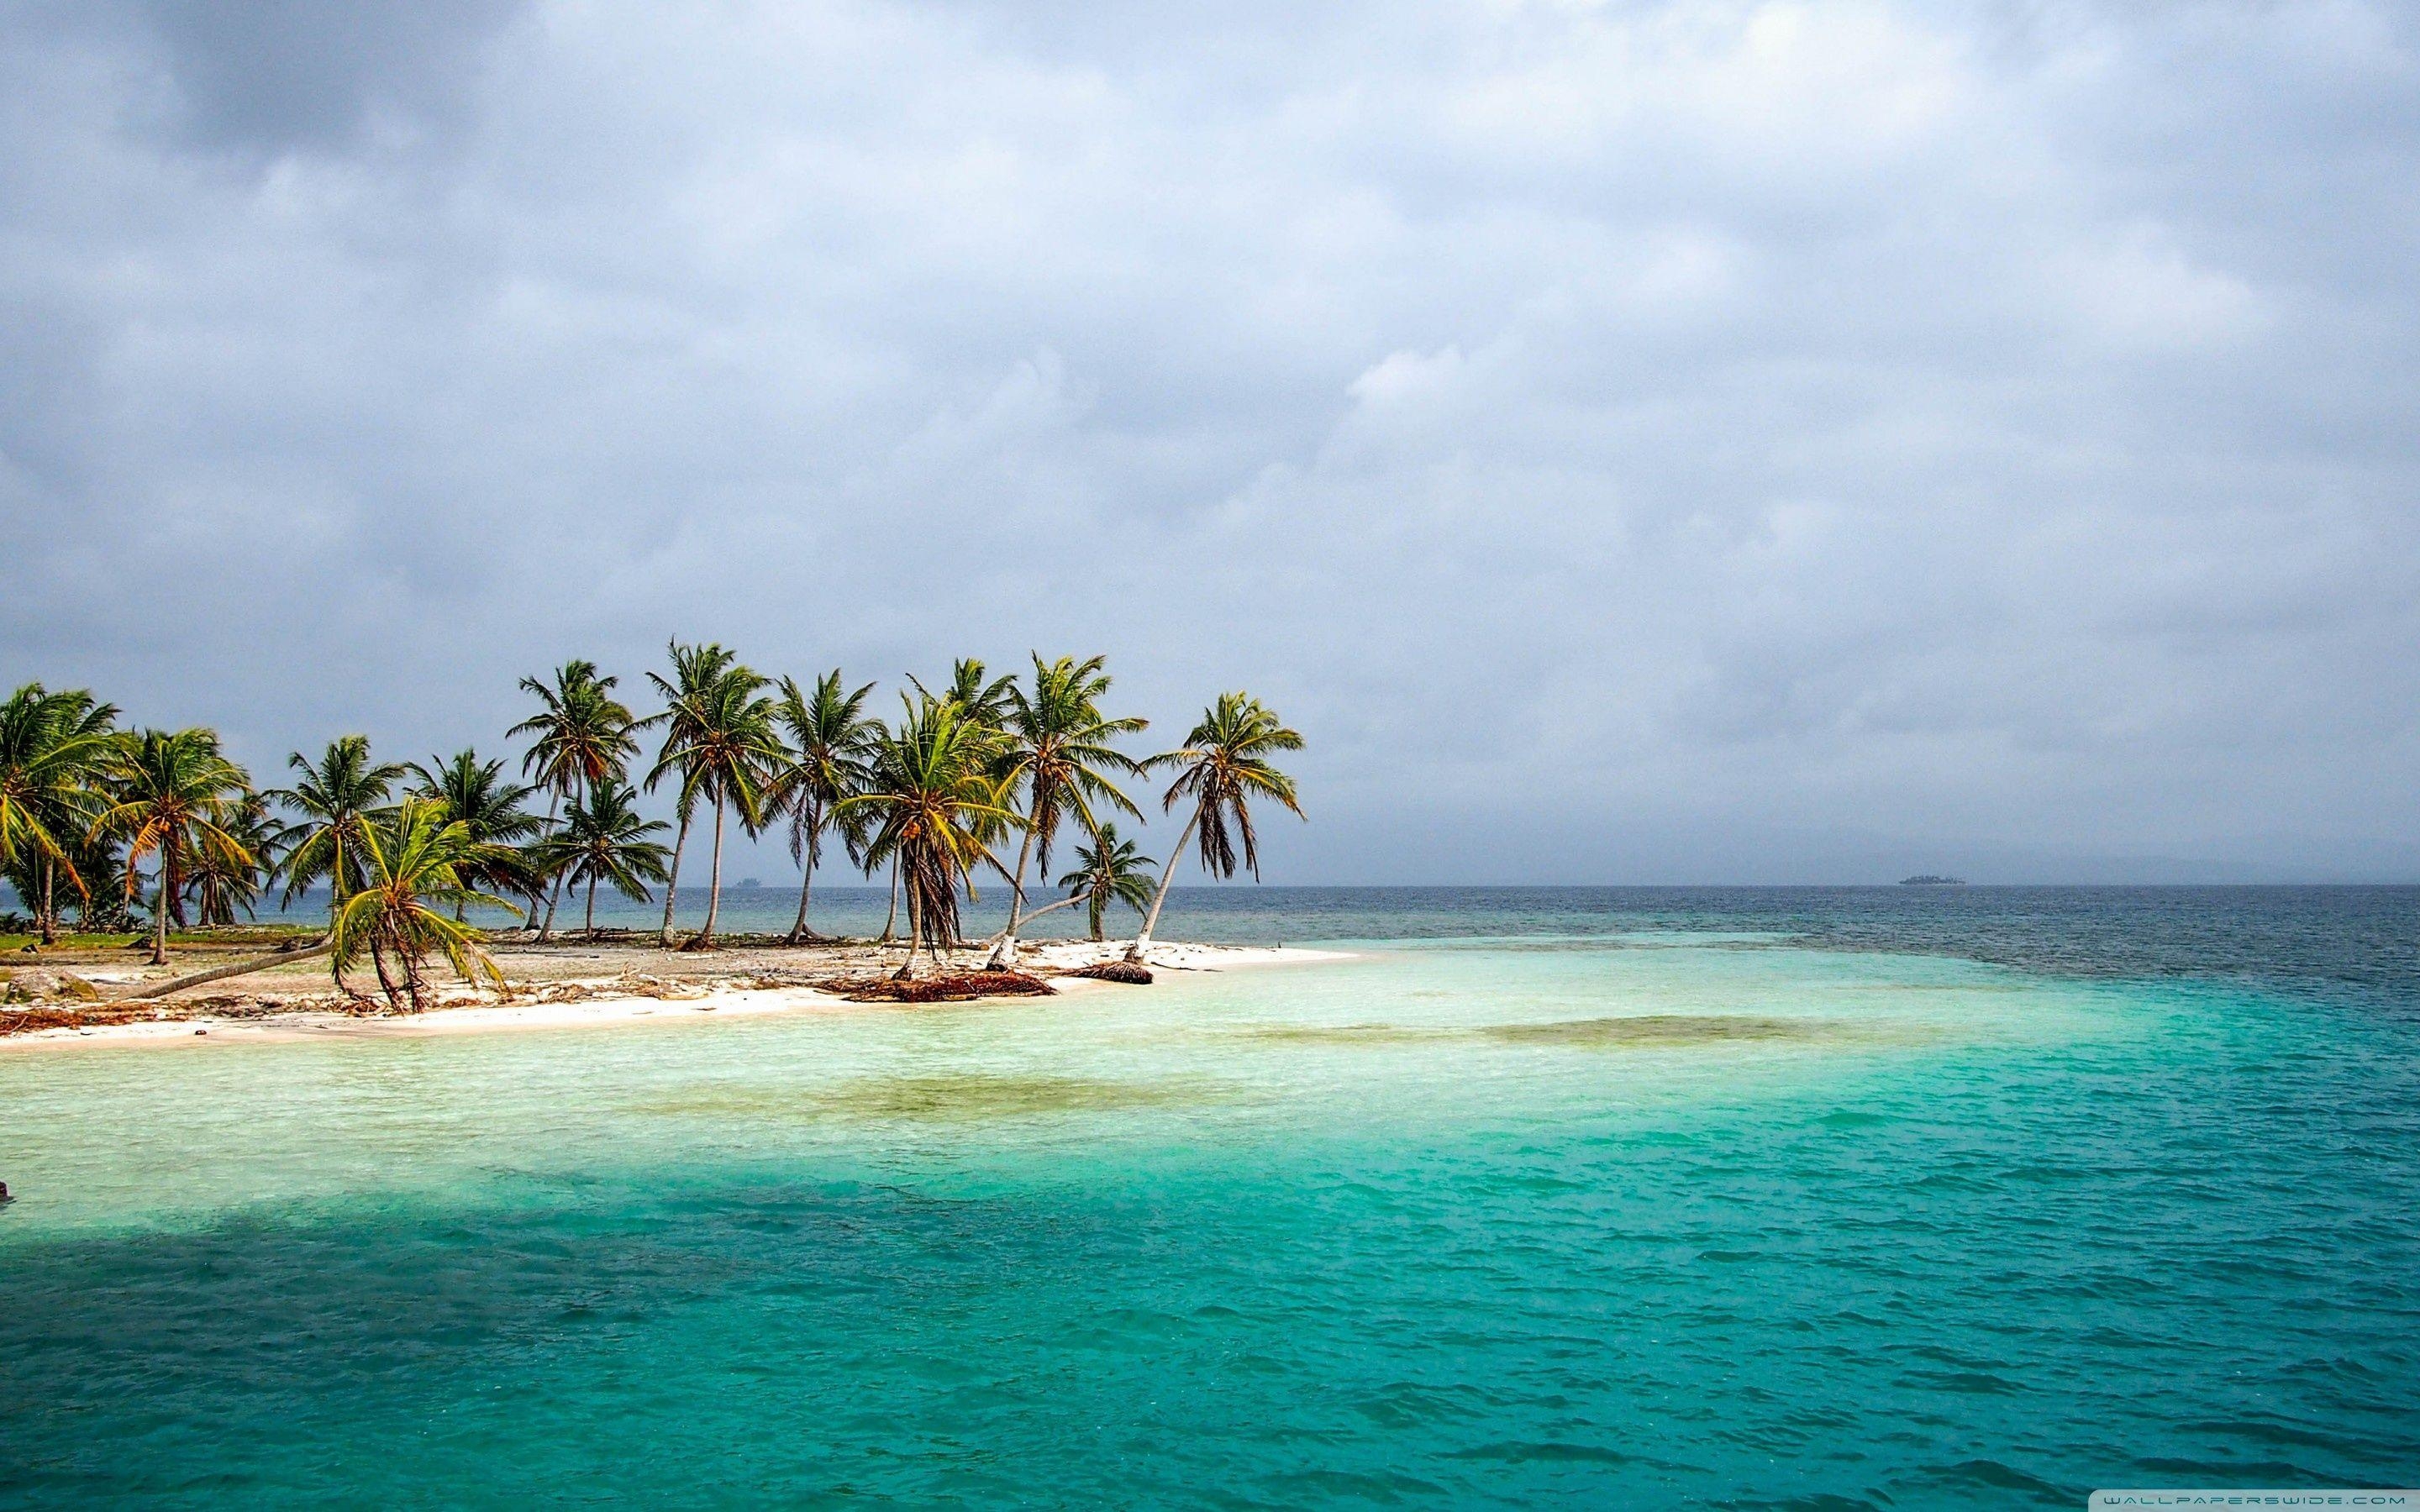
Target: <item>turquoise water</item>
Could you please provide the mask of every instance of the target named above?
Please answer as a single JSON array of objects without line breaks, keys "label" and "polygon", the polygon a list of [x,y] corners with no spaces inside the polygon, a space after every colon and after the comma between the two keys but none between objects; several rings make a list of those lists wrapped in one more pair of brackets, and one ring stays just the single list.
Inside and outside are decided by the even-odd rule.
[{"label": "turquoise water", "polygon": [[[2410,1484],[2420,1464],[2420,1025],[2400,960],[2412,898],[1915,901],[1780,895],[1776,902],[1329,899],[1359,958],[1004,1003],[460,1037],[0,1055],[0,1174],[23,1196],[0,1214],[0,1502],[12,1505],[356,1504],[1419,1504],[2072,1505],[2094,1485]],[[1266,937],[1320,909],[1248,916],[1228,933]]]}]

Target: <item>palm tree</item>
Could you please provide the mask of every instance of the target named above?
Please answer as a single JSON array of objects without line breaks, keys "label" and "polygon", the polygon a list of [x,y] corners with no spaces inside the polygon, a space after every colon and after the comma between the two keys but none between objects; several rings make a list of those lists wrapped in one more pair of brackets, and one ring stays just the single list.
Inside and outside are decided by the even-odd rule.
[{"label": "palm tree", "polygon": [[679,807],[685,818],[698,797],[713,806],[714,826],[708,909],[701,930],[688,949],[711,949],[719,908],[725,811],[734,810],[749,835],[760,833],[768,821],[768,795],[790,755],[774,727],[775,700],[762,692],[768,681],[743,665],[722,667],[711,679],[685,695],[668,714],[685,735],[677,750],[670,746],[648,776],[650,785],[675,769],[679,775]]},{"label": "palm tree", "polygon": [[[648,673],[649,680],[667,700],[668,708],[637,723],[636,728],[663,724],[666,733],[657,760],[644,784],[650,793],[665,774],[679,767],[699,727],[698,715],[709,688],[735,663],[735,654],[716,643],[685,645],[674,640],[667,648],[674,671],[670,681],[656,673]],[[672,943],[679,869],[698,792],[685,781],[676,788],[676,815],[678,822],[670,872],[659,944],[668,948]]]},{"label": "palm tree", "polygon": [[1113,825],[1104,825],[1093,835],[1093,845],[1077,847],[1078,869],[1059,878],[1058,886],[1070,890],[1070,902],[1079,900],[1087,903],[1091,940],[1103,941],[1105,914],[1111,904],[1122,902],[1140,913],[1152,903],[1153,885],[1147,873],[1155,859],[1140,855],[1136,842],[1120,839]]},{"label": "palm tree", "polygon": [[910,673],[908,680],[926,702],[954,702],[971,722],[996,730],[1001,728],[1011,708],[1015,687],[1014,673],[987,679],[985,663],[978,658],[959,658],[953,663],[951,681],[939,695],[934,694]]},{"label": "palm tree", "polygon": [[0,708],[0,866],[15,879],[35,879],[32,888],[18,887],[37,914],[40,944],[56,943],[57,885],[62,878],[89,903],[89,882],[74,860],[78,835],[88,826],[93,813],[94,781],[111,760],[116,706],[96,702],[88,692],[73,690],[52,694],[38,683],[20,687]]},{"label": "palm tree", "polygon": [[993,861],[983,835],[1001,826],[1021,826],[1024,821],[1005,806],[1005,783],[991,771],[1001,751],[998,733],[972,718],[954,699],[902,700],[907,709],[897,731],[882,730],[872,751],[865,791],[842,799],[835,810],[845,816],[862,810],[873,818],[865,859],[870,867],[894,860],[909,915],[908,953],[897,976],[912,977],[919,944],[928,947],[937,960],[959,938],[956,889],[963,882],[972,897],[971,874],[976,864]]},{"label": "palm tree", "polygon": [[536,788],[508,781],[502,760],[480,762],[474,749],[466,748],[449,759],[434,758],[430,765],[412,764],[411,769],[417,779],[416,795],[437,802],[449,819],[463,822],[475,842],[493,851],[491,856],[472,865],[461,879],[467,887],[491,893],[516,892],[530,900],[532,915],[545,882],[525,846],[544,832],[546,823],[521,807]]},{"label": "palm tree", "polygon": [[1007,690],[1005,773],[1012,786],[1021,782],[1026,792],[1026,823],[1012,880],[1009,920],[991,959],[993,967],[1014,967],[1017,959],[1017,934],[1024,914],[1026,869],[1033,857],[1047,875],[1052,843],[1062,820],[1071,811],[1089,833],[1100,827],[1094,804],[1105,804],[1140,818],[1140,811],[1104,772],[1140,774],[1141,764],[1113,748],[1109,741],[1148,728],[1143,718],[1102,716],[1097,702],[1111,686],[1101,656],[1079,662],[1064,656],[1047,664],[1034,653],[1032,693],[1011,684]]},{"label": "palm tree", "polygon": [[[953,663],[951,679],[939,695],[934,693],[910,672],[907,679],[926,705],[945,701],[954,702],[971,723],[998,732],[1007,710],[1013,675],[986,679],[986,664],[979,658],[959,658]],[[879,942],[886,945],[894,938],[901,894],[901,878],[894,856],[890,878],[890,906]],[[982,837],[987,846],[996,836],[996,826],[985,825]],[[869,877],[876,862],[867,861]]]},{"label": "palm tree", "polygon": [[[471,904],[510,908],[504,900],[476,891],[464,881],[466,873],[492,862],[495,847],[476,841],[465,822],[448,818],[441,803],[411,796],[364,828],[356,844],[364,878],[336,913],[330,934],[333,976],[340,988],[349,992],[344,973],[368,953],[390,1008],[399,1010],[407,997],[415,1011],[427,1007],[423,964],[429,953],[440,953],[465,980],[488,980],[502,988],[503,975],[482,947],[480,933],[458,918]],[[450,906],[458,917],[447,918],[442,910]]]},{"label": "palm tree", "polygon": [[595,937],[594,907],[600,881],[633,902],[645,903],[652,897],[646,884],[666,881],[671,851],[647,837],[671,827],[661,821],[643,821],[635,810],[636,790],[619,781],[592,788],[569,808],[562,829],[539,845],[542,866],[576,885],[586,884],[584,933]]},{"label": "palm tree", "polygon": [[289,755],[288,766],[303,775],[290,789],[273,790],[269,795],[304,815],[284,834],[290,846],[282,865],[287,880],[283,901],[289,903],[322,875],[330,881],[332,921],[344,898],[360,885],[365,874],[359,849],[367,825],[386,806],[393,784],[407,774],[403,765],[373,763],[366,735],[348,734],[331,743],[316,764],[298,751]]},{"label": "palm tree", "polygon": [[[523,771],[551,795],[545,828],[552,830],[560,804],[610,780],[618,780],[639,748],[634,733],[639,723],[627,706],[612,696],[619,679],[598,676],[593,662],[576,658],[557,669],[551,687],[534,677],[521,678],[520,687],[540,699],[540,712],[510,729],[508,735],[536,737],[523,760]],[[538,939],[548,938],[561,893],[560,878],[550,894]]]},{"label": "palm tree", "polygon": [[1195,807],[1171,852],[1140,933],[1126,954],[1127,961],[1142,963],[1177,865],[1188,841],[1196,840],[1204,871],[1231,878],[1237,868],[1236,842],[1240,840],[1243,864],[1258,878],[1256,838],[1249,810],[1249,798],[1264,795],[1301,817],[1295,781],[1266,760],[1271,753],[1302,749],[1303,736],[1281,724],[1275,713],[1244,692],[1222,693],[1188,734],[1183,748],[1149,759],[1147,766],[1182,768],[1163,797],[1163,810],[1172,813],[1180,798],[1192,797]]},{"label": "palm tree", "polygon": [[272,876],[276,853],[284,826],[274,819],[265,795],[246,793],[238,801],[228,823],[224,826],[243,854],[207,846],[196,854],[189,877],[202,925],[233,925],[237,909],[253,918],[260,896]]},{"label": "palm tree", "polygon": [[[792,678],[783,677],[775,713],[795,753],[776,782],[769,801],[772,812],[788,815],[790,852],[803,869],[799,912],[788,940],[794,944],[815,937],[807,928],[812,880],[821,858],[823,835],[833,825],[835,805],[861,788],[865,777],[867,752],[877,725],[861,712],[873,684],[845,693],[839,669],[818,678],[811,694],[802,691]],[[842,831],[854,860],[861,849],[857,834]]]},{"label": "palm tree", "polygon": [[181,917],[181,892],[198,857],[213,851],[215,863],[240,868],[255,862],[234,832],[248,785],[244,772],[221,754],[215,733],[204,729],[144,732],[138,736],[122,736],[107,781],[108,799],[93,824],[93,832],[121,838],[126,845],[124,886],[132,902],[144,858],[158,859],[158,886],[152,908],[151,964],[165,964],[167,925],[172,912]]}]

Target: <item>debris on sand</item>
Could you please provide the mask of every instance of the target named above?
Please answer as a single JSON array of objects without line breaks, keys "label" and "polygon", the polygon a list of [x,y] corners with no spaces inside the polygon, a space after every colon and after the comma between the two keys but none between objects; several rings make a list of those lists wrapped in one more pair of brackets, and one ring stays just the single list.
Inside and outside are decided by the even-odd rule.
[{"label": "debris on sand", "polygon": [[892,978],[834,979],[821,983],[822,990],[856,1002],[883,1001],[908,1003],[969,1000],[982,997],[1021,995],[1054,995],[1056,991],[1042,980],[1023,972],[981,970],[946,973],[903,980]]},{"label": "debris on sand", "polygon": [[1064,973],[1072,977],[1139,985],[1151,985],[1155,979],[1151,970],[1141,964],[1121,960],[1111,960]]}]

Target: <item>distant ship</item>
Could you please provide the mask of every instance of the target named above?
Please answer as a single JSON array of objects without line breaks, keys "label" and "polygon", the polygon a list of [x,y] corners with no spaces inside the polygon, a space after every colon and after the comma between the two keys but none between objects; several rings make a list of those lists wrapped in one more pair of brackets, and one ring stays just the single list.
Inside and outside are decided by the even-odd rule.
[{"label": "distant ship", "polygon": [[1906,887],[1966,886],[1964,879],[1959,877],[1931,873],[1922,873],[1901,879],[1899,885]]}]

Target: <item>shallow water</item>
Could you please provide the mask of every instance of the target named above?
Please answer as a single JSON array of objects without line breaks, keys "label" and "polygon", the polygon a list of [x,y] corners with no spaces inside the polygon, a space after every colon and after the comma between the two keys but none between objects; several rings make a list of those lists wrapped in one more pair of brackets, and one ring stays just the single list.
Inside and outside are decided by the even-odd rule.
[{"label": "shallow water", "polygon": [[[1601,1504],[1621,1492],[1736,1505],[2070,1505],[2096,1484],[2407,1484],[2420,1458],[2420,1037],[2375,914],[2397,896],[2223,918],[2132,930],[2098,914],[2063,947],[2039,906],[2024,951],[2005,905],[1971,930],[1880,928],[1854,902],[1807,903],[1775,931],[1709,904],[1554,912],[1525,934],[1484,908],[1404,907],[1392,940],[1357,902],[1362,958],[998,1003],[428,1039],[69,1051],[0,1057],[0,1172],[23,1196],[0,1216],[0,1503],[642,1502]],[[2301,946],[2195,966],[2192,940],[2265,932]],[[2313,940],[2343,918],[2339,966]]]}]

